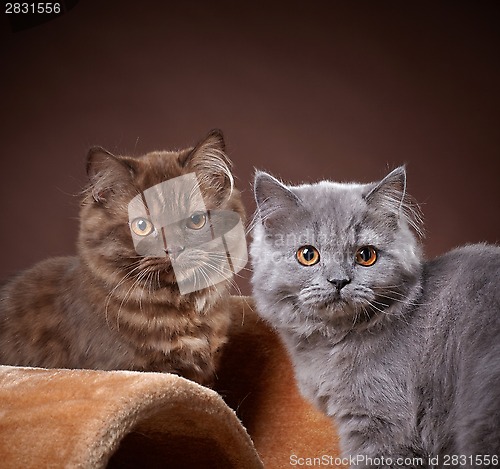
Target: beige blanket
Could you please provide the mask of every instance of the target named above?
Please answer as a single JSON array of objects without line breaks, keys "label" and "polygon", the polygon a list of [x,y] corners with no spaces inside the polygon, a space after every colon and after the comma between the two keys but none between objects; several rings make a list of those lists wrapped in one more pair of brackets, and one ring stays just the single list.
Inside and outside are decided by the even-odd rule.
[{"label": "beige blanket", "polygon": [[295,385],[291,365],[277,337],[253,312],[250,299],[235,296],[232,300],[234,313],[230,339],[222,358],[215,390],[208,389],[188,380],[170,374],[76,370],[53,370],[0,366],[0,468],[80,467],[90,468],[103,467],[228,468],[285,468],[298,459],[338,455],[337,438],[328,421],[300,397]]}]

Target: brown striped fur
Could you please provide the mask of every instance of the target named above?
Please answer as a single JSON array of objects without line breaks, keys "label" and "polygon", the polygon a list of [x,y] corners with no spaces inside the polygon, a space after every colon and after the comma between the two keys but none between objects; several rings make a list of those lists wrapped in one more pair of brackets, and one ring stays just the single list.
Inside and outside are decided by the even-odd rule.
[{"label": "brown striped fur", "polygon": [[197,173],[207,209],[233,210],[243,218],[244,211],[239,192],[232,188],[232,177],[229,172],[230,163],[224,153],[224,142],[220,132],[214,130],[195,148],[172,152],[153,152],[140,157],[114,156],[100,148],[91,149],[88,158],[88,171],[90,183],[84,194],[80,217],[81,222],[77,256],[54,258],[41,262],[13,279],[0,289],[0,364],[67,368],[118,369],[174,372],[203,384],[209,384],[214,375],[218,353],[225,342],[230,316],[227,305],[229,280],[184,296],[180,294],[168,256],[161,258],[139,257],[135,251],[128,224],[127,203],[141,191],[166,180],[191,172]]}]

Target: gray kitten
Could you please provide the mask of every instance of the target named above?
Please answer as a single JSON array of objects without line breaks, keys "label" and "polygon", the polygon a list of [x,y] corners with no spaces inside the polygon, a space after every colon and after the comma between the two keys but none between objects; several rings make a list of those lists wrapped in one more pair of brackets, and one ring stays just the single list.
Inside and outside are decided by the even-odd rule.
[{"label": "gray kitten", "polygon": [[500,438],[500,247],[488,245],[473,245],[456,249],[432,261],[423,261],[419,241],[421,221],[418,212],[407,195],[405,168],[399,167],[377,184],[348,184],[323,181],[312,185],[286,186],[266,173],[258,172],[255,181],[255,196],[258,208],[254,225],[251,249],[254,294],[259,312],[279,333],[293,361],[297,380],[302,393],[335,421],[339,431],[343,453],[357,467],[493,467],[499,464]]}]

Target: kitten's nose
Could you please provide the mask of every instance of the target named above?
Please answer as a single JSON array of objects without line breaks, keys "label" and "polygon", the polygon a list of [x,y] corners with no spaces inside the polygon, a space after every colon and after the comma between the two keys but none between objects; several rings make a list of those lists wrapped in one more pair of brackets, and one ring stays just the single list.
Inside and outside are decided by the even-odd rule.
[{"label": "kitten's nose", "polygon": [[348,284],[352,281],[349,279],[344,279],[346,278],[342,279],[328,279],[329,282],[335,287],[338,292]]},{"label": "kitten's nose", "polygon": [[169,246],[171,247],[167,247],[167,249],[164,249],[165,251],[172,260],[174,260],[184,251],[185,247],[183,246]]}]

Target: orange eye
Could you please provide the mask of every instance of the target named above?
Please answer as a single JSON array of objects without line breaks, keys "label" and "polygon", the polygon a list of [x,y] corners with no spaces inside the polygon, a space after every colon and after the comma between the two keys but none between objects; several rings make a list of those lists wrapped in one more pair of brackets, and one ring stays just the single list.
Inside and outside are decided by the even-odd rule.
[{"label": "orange eye", "polygon": [[152,222],[145,218],[136,218],[131,222],[130,226],[132,230],[136,235],[141,236],[148,236],[154,229]]},{"label": "orange eye", "polygon": [[362,266],[368,267],[373,265],[377,260],[377,252],[373,246],[363,246],[357,250],[355,257],[357,263]]},{"label": "orange eye", "polygon": [[299,248],[296,253],[296,257],[299,263],[305,266],[311,266],[317,263],[320,259],[320,255],[318,250],[314,246],[310,245],[306,245]]},{"label": "orange eye", "polygon": [[195,230],[199,230],[205,226],[207,217],[205,213],[201,212],[195,212],[188,218],[186,222],[186,226],[190,229]]}]

